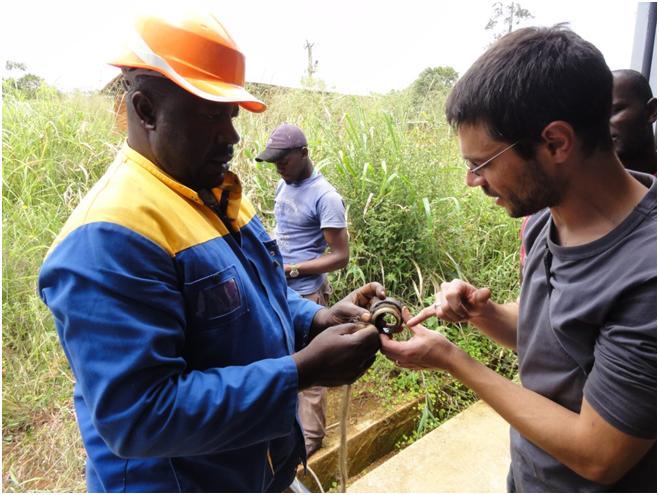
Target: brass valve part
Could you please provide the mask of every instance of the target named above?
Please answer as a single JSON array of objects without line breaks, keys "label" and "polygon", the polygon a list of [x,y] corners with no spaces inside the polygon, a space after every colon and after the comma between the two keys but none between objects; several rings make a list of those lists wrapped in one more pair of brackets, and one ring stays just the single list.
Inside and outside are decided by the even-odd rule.
[{"label": "brass valve part", "polygon": [[[373,297],[369,309],[372,314],[371,322],[377,327],[380,332],[390,336],[403,330],[402,304],[398,300],[388,297],[381,299]],[[394,323],[386,322],[387,315],[392,315],[394,319]]]}]

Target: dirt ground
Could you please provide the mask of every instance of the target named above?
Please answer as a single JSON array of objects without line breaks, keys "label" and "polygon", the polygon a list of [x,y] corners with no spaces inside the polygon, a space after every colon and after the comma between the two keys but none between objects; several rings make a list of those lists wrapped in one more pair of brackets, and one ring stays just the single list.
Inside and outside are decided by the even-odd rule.
[{"label": "dirt ground", "polygon": [[[351,397],[348,414],[349,422],[349,426],[354,426],[359,422],[367,419],[376,418],[382,415],[385,406],[381,399],[368,391],[368,384],[362,383],[357,383],[352,386]],[[344,387],[334,387],[328,389],[327,402],[326,419],[327,431],[324,446],[334,443],[334,437],[338,438],[340,430],[340,417],[342,408],[344,393]]]},{"label": "dirt ground", "polygon": [[[382,398],[376,394],[377,384],[366,381],[359,381],[352,386],[348,417],[348,430],[347,435],[352,446],[349,450],[351,476],[349,482],[353,482],[395,454],[402,446],[394,445],[402,431],[408,432],[409,412],[402,412],[401,406],[410,407],[403,403],[394,405],[395,400]],[[323,441],[322,447],[309,458],[309,466],[323,483],[325,490],[337,492],[339,473],[337,451],[340,442],[341,416],[345,394],[344,387],[328,388],[326,418],[326,436]],[[299,472],[298,477],[313,493],[319,491],[317,483],[310,475]],[[400,411],[394,419],[390,414]]]}]

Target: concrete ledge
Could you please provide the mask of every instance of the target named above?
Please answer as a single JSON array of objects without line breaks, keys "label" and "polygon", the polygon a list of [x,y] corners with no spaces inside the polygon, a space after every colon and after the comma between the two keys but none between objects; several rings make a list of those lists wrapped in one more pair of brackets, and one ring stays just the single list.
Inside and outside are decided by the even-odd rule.
[{"label": "concrete ledge", "polygon": [[[370,419],[360,422],[348,428],[348,466],[349,476],[353,476],[361,472],[367,467],[394,450],[396,442],[416,428],[419,414],[418,405],[422,399],[417,399],[409,403],[402,405],[382,418]],[[331,439],[330,443],[312,455],[309,460],[308,464],[320,480],[324,490],[328,490],[331,486],[332,482],[339,479],[338,462],[338,454],[339,444],[338,435]],[[310,491],[318,491],[317,484],[309,473],[304,474],[301,467],[298,471],[298,478]]]},{"label": "concrete ledge", "polygon": [[371,471],[348,487],[348,492],[506,492],[506,478],[510,461],[508,424],[484,402],[479,401]]}]

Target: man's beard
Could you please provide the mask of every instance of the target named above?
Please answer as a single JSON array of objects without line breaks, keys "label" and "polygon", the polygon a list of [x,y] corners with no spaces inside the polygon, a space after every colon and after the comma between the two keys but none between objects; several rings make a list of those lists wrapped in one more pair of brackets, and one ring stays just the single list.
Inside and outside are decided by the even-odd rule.
[{"label": "man's beard", "polygon": [[[502,190],[500,196],[510,217],[519,218],[533,214],[545,208],[557,205],[562,198],[564,191],[563,184],[548,176],[536,161],[530,161],[523,167],[523,171],[518,177],[515,190],[507,188]],[[489,191],[485,191],[489,195],[497,195]]]}]

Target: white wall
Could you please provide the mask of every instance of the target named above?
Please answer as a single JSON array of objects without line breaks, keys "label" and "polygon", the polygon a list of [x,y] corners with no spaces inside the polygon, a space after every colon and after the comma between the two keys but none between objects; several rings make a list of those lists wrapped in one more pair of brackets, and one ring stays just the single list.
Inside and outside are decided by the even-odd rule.
[{"label": "white wall", "polygon": [[[649,74],[645,74],[648,79],[654,95],[657,96],[657,89],[656,85],[657,81],[656,48],[657,44],[656,27],[656,2],[638,2],[637,15],[631,64],[629,67],[642,73],[643,61],[645,57],[646,43],[647,36],[654,33],[654,43],[652,49],[652,60]],[[651,5],[654,9],[654,25],[648,25],[651,17]]]}]

